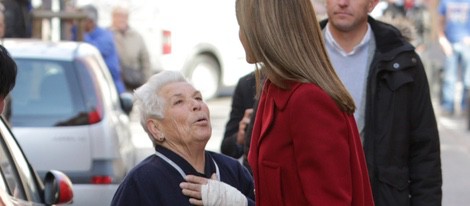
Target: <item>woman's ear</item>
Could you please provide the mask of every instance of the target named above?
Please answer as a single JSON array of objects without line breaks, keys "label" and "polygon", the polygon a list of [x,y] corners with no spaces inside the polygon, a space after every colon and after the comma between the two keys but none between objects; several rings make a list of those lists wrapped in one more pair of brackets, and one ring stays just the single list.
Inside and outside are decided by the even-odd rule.
[{"label": "woman's ear", "polygon": [[160,141],[160,142],[164,141],[165,138],[163,134],[163,131],[161,130],[159,122],[155,120],[148,120],[146,125],[148,130],[152,135],[152,136],[156,141]]}]

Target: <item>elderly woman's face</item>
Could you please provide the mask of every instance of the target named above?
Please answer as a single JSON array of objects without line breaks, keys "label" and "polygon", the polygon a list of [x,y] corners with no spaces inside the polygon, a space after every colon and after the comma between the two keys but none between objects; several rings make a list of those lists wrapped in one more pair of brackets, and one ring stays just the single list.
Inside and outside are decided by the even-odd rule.
[{"label": "elderly woman's face", "polygon": [[174,82],[176,83],[171,83],[161,88],[159,95],[164,99],[165,103],[163,111],[164,117],[160,122],[161,130],[166,139],[166,141],[183,144],[194,142],[200,142],[207,143],[211,135],[212,130],[210,122],[210,113],[207,104],[203,101],[201,93],[194,88],[191,84],[184,82]]}]

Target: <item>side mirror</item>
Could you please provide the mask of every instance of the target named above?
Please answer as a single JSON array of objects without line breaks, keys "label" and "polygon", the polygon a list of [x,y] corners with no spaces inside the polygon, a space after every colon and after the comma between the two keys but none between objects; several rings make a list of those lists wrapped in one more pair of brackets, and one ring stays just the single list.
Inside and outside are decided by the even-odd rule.
[{"label": "side mirror", "polygon": [[62,172],[56,170],[52,170],[47,172],[44,182],[44,200],[47,205],[60,204],[68,204],[72,202],[73,198],[73,194],[72,183],[68,177]]},{"label": "side mirror", "polygon": [[129,115],[132,110],[133,106],[133,96],[132,94],[128,92],[123,92],[125,93],[120,94],[120,99],[121,107],[125,113]]}]

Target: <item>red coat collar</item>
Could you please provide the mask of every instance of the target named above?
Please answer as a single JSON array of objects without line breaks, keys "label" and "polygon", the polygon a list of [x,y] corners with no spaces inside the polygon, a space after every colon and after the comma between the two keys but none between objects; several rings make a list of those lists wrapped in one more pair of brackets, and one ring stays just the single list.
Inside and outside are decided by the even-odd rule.
[{"label": "red coat collar", "polygon": [[293,81],[287,81],[286,84],[289,87],[286,89],[282,89],[279,87],[273,84],[270,80],[266,80],[266,82],[263,91],[269,93],[274,102],[275,106],[281,110],[283,110],[286,106],[288,101],[292,95],[294,90],[295,90],[300,86],[304,83],[302,83]]}]

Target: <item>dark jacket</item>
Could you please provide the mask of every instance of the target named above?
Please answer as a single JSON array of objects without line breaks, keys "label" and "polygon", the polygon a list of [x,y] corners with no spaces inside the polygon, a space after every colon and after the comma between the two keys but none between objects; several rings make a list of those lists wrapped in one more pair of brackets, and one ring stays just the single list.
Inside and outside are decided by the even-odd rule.
[{"label": "dark jacket", "polygon": [[5,17],[4,22],[5,20],[5,37],[14,38],[27,38],[31,37],[32,18],[30,13],[31,5],[31,0],[2,0],[0,3],[4,3],[3,4],[5,8],[5,14],[4,12]]},{"label": "dark jacket", "polygon": [[[375,20],[369,16],[368,20],[374,34],[376,43],[376,50],[371,64],[367,83],[365,133],[363,146],[365,153],[376,206],[434,206],[441,205],[442,193],[442,180],[439,137],[436,120],[431,102],[429,86],[421,60],[414,48],[401,34],[395,27]],[[321,21],[321,28],[325,27],[327,20]]]},{"label": "dark jacket", "polygon": [[239,145],[236,143],[237,135],[239,127],[239,123],[243,117],[245,110],[253,107],[255,101],[256,89],[256,81],[254,72],[252,72],[239,79],[239,80],[234,91],[229,119],[226,125],[225,130],[224,137],[221,146],[221,153],[228,155],[235,158],[240,158],[244,154],[244,150],[243,145]]}]

